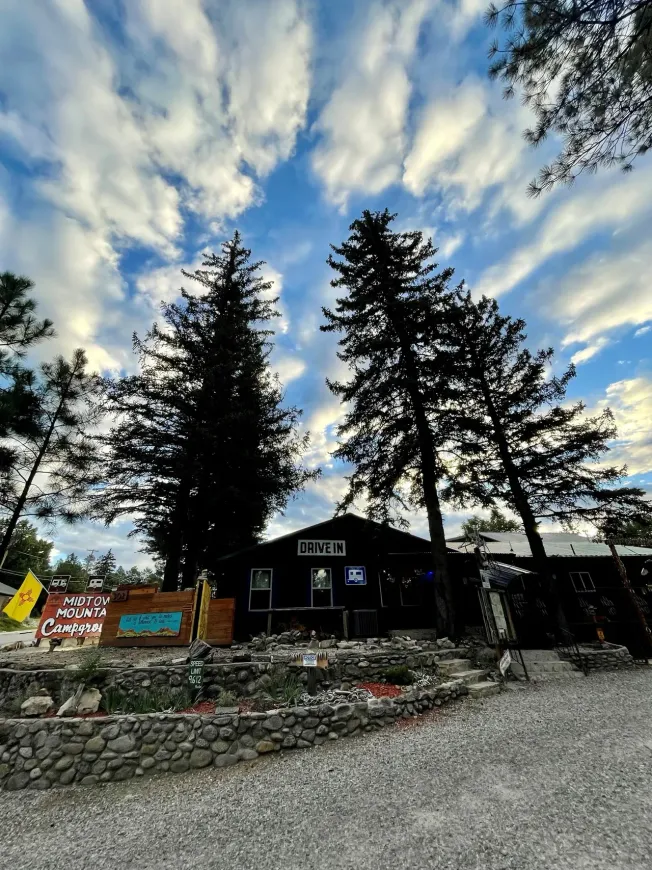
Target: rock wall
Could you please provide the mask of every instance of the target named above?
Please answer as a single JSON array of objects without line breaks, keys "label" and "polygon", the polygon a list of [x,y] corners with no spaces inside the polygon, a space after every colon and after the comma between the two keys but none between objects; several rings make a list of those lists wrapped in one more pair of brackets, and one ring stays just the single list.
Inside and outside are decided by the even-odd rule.
[{"label": "rock wall", "polygon": [[261,713],[238,713],[234,710],[218,711],[213,715],[160,714],[82,719],[0,720],[0,787],[10,791],[28,788],[42,790],[73,783],[90,784],[125,780],[154,773],[183,772],[193,768],[224,767],[274,751],[311,747],[392,724],[402,716],[408,717],[443,704],[469,691],[461,681],[452,681],[432,688],[408,690],[398,698],[373,699],[361,703],[288,708]]},{"label": "rock wall", "polygon": [[[431,674],[436,673],[439,660],[461,657],[463,651],[455,649],[434,652],[406,652],[402,651],[364,652],[344,650],[329,651],[329,668],[323,671],[318,670],[318,679],[330,686],[337,687],[346,682],[379,681],[389,667],[402,665]],[[265,687],[265,678],[272,667],[284,667],[291,656],[290,652],[265,655],[234,654],[235,661],[205,665],[204,674],[204,694],[208,697],[217,697],[222,689],[232,691],[241,697],[250,697]],[[61,704],[74,690],[74,671],[67,669],[37,670],[21,670],[5,668],[0,670],[0,711],[7,715],[17,715],[20,711],[20,703],[41,688],[48,689],[55,702]],[[138,668],[106,668],[99,671],[94,683],[101,691],[108,686],[114,686],[125,692],[134,692],[143,689],[183,686],[187,682],[188,665],[181,664]]]},{"label": "rock wall", "polygon": [[[631,668],[635,666],[634,660],[626,646],[605,643],[604,645],[597,645],[593,646],[583,645],[579,647],[580,653],[584,662],[590,670],[609,670]],[[575,657],[567,653],[559,651],[559,657],[572,661],[576,664]]]}]

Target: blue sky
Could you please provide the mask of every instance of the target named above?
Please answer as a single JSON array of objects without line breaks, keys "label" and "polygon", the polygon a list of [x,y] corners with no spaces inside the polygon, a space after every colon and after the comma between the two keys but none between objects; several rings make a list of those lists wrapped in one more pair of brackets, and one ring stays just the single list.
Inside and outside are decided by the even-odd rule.
[{"label": "blue sky", "polygon": [[[491,36],[482,23],[483,0],[124,0],[3,0],[0,57],[0,267],[27,274],[34,280],[41,313],[54,319],[59,337],[38,351],[46,356],[84,346],[97,369],[116,372],[133,369],[131,334],[144,332],[157,315],[157,303],[177,296],[181,268],[190,268],[237,227],[280,293],[283,318],[272,360],[286,387],[287,401],[301,406],[313,441],[308,460],[323,467],[325,475],[271,524],[270,535],[328,518],[343,487],[342,471],[328,459],[342,409],[325,387],[324,377],[339,372],[334,336],[319,334],[320,306],[333,300],[326,260],[329,242],[339,243],[362,208],[396,210],[398,227],[422,229],[435,238],[441,264],[451,264],[475,291],[497,295],[506,312],[526,318],[531,346],[554,345],[559,368],[573,359],[579,370],[570,395],[583,398],[590,409],[613,408],[620,431],[612,459],[628,463],[633,483],[652,484],[652,441],[648,430],[652,411],[652,296],[647,286],[651,267],[652,160],[641,160],[633,173],[604,172],[532,201],[526,195],[527,183],[558,145],[553,141],[534,152],[520,135],[532,118],[518,100],[503,101],[500,84],[488,80],[486,52]],[[114,550],[124,564],[147,562],[125,525],[61,528],[54,536],[58,551]],[[456,532],[464,515],[447,514],[447,529]],[[414,531],[425,531],[423,516],[413,517]]]}]

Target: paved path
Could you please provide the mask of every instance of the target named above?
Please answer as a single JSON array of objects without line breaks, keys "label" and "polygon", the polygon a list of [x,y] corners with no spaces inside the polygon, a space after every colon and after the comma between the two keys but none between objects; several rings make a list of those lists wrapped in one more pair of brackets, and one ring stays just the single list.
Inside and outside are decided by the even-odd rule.
[{"label": "paved path", "polygon": [[22,630],[10,632],[0,632],[0,648],[6,645],[21,641],[28,645],[34,639],[35,633],[35,629]]},{"label": "paved path", "polygon": [[78,787],[42,793],[7,793],[0,795],[3,865],[14,870],[125,868],[160,870],[199,868],[275,870],[349,870],[508,870],[649,870],[652,852],[652,669],[624,674],[605,674],[517,689],[480,702],[462,702],[408,729],[394,728],[309,751],[296,751],[225,770],[133,781],[93,789]]}]

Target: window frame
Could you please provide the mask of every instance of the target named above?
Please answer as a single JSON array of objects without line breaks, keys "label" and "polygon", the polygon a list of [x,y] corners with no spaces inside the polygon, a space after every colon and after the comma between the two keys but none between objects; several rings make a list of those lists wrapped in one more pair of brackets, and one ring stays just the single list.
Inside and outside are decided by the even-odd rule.
[{"label": "window frame", "polygon": [[[250,569],[250,579],[249,602],[249,612],[264,612],[272,609],[272,596],[274,568],[266,568],[258,567]],[[254,572],[258,571],[268,571],[270,575],[269,596],[269,605],[265,608],[252,608],[251,603],[251,598],[253,590],[254,591],[258,592],[267,591],[262,589],[253,589],[253,585]]]},{"label": "window frame", "polygon": [[[591,592],[595,592],[596,588],[589,571],[569,571],[569,576],[574,589],[579,594]],[[587,577],[590,583],[590,587],[587,588],[584,577]],[[582,588],[578,588],[576,581],[576,577],[582,584]]]},{"label": "window frame", "polygon": [[[417,602],[412,604],[404,602],[403,595],[404,589],[404,585],[402,581],[402,578],[398,578],[400,599],[400,607],[418,607],[422,606],[421,602]],[[415,577],[411,582],[415,582],[419,578]]]},{"label": "window frame", "polygon": [[[322,570],[328,571],[330,578],[330,603],[327,607],[333,608],[333,569],[330,567],[311,567],[311,572],[310,576],[311,582],[311,608],[315,608],[314,601],[314,592],[315,588],[313,584],[314,572]],[[325,591],[326,587],[318,588],[318,591]]]}]

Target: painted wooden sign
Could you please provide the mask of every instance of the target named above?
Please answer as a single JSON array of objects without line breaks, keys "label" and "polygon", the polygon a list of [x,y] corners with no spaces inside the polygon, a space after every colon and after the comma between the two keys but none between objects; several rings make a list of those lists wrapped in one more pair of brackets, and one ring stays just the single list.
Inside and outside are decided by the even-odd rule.
[{"label": "painted wooden sign", "polygon": [[95,637],[100,637],[110,597],[108,594],[78,594],[50,593],[42,613],[40,622],[36,632],[36,639],[50,638],[57,639]]},{"label": "painted wooden sign", "polygon": [[204,660],[198,659],[189,661],[188,683],[192,690],[198,691],[202,689],[205,663]]},{"label": "painted wooden sign", "polygon": [[313,653],[303,653],[295,654],[290,661],[290,664],[311,668],[328,668],[328,653],[321,651]]},{"label": "painted wooden sign", "polygon": [[298,542],[298,548],[297,552],[299,556],[312,556],[316,555],[331,556],[346,556],[346,542],[343,540],[308,540],[300,539]]},{"label": "painted wooden sign", "polygon": [[179,635],[181,627],[182,611],[175,612],[155,612],[135,614],[122,614],[120,618],[116,638],[167,637],[175,637]]}]

